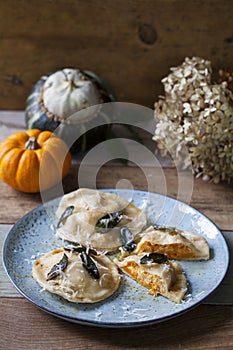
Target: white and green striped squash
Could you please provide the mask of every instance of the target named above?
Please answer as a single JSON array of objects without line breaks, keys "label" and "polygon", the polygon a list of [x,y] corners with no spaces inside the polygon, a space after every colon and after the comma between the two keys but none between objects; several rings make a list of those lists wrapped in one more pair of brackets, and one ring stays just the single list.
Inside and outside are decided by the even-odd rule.
[{"label": "white and green striped squash", "polygon": [[[103,117],[103,125],[100,125],[90,130],[88,124],[89,120],[95,118],[96,116],[101,117],[101,104],[103,103],[116,101],[116,97],[112,88],[108,82],[91,71],[83,71],[71,68],[65,68],[54,72],[43,75],[36,83],[32,89],[27,99],[25,114],[26,124],[28,129],[36,128],[42,130],[48,130],[57,133],[66,143],[74,133],[79,134],[80,127],[82,130],[82,135],[75,143],[72,147],[73,150],[83,150],[88,149],[104,139],[110,126],[106,124],[106,116]],[[80,114],[76,113],[95,105],[98,107],[89,109],[93,115],[87,117],[88,120],[83,119],[79,121],[75,117],[75,123],[71,116]]]}]

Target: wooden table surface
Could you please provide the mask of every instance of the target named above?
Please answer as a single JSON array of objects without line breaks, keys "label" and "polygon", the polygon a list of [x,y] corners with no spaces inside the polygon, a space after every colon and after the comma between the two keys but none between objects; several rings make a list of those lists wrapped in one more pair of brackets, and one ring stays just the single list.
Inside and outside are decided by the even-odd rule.
[{"label": "wooden table surface", "polygon": [[[28,350],[47,349],[66,350],[76,349],[85,350],[92,349],[96,350],[160,349],[233,349],[233,280],[232,275],[233,271],[232,264],[224,281],[215,294],[200,305],[188,312],[175,318],[162,323],[140,328],[122,329],[100,328],[75,324],[54,317],[38,309],[18,293],[11,284],[6,275],[0,261],[0,349],[23,349]],[[225,183],[216,185],[204,182],[200,179],[195,179],[190,204],[214,221],[223,232],[232,253],[233,247],[233,186]],[[16,221],[29,211],[41,204],[41,198],[39,194],[27,194],[19,193],[0,181],[0,244],[2,244],[9,230]],[[97,188],[113,188],[121,179],[126,179],[131,182],[135,189],[148,190],[145,176],[139,167],[132,165],[126,166],[118,163],[103,166],[98,174],[96,181]],[[174,168],[163,168],[167,186],[167,195],[177,198],[177,174]],[[3,113],[0,135],[2,140],[10,130],[23,128],[23,121],[17,116],[17,123],[14,123],[14,113],[9,123],[4,123],[9,116]],[[74,160],[70,173],[64,181],[64,192],[69,192],[77,188],[77,176],[78,162]],[[152,169],[148,167],[147,172],[155,177],[156,184],[156,175]]]}]

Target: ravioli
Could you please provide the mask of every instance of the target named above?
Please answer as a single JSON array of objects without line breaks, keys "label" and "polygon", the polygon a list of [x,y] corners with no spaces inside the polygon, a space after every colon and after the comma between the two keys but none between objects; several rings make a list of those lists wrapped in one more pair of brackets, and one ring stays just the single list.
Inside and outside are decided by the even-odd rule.
[{"label": "ravioli", "polygon": [[[72,214],[67,217],[57,229],[57,233],[60,238],[89,247],[90,247],[99,251],[113,251],[121,246],[119,227],[126,226],[129,228],[133,236],[137,235],[146,226],[147,220],[145,213],[134,205],[119,196],[115,194],[102,192],[97,190],[87,189],[80,189],[65,195],[60,202],[56,214],[58,221],[68,207],[73,207]],[[123,215],[121,220],[115,227],[104,233],[97,232],[96,227],[98,220],[108,214],[123,210]]]},{"label": "ravioli", "polygon": [[167,298],[176,303],[180,303],[184,298],[187,291],[187,281],[186,277],[182,271],[181,266],[176,262],[172,261],[168,261],[164,263],[152,263],[144,264],[140,263],[141,259],[146,255],[144,254],[139,254],[137,255],[130,255],[126,257],[122,260],[115,259],[114,261],[122,271],[135,280],[140,284],[145,287],[149,289],[148,293],[154,296],[161,295]]},{"label": "ravioli", "polygon": [[[121,278],[116,265],[105,255],[91,255],[91,256],[99,272],[99,278],[97,279],[92,276],[83,265],[83,263],[80,254],[60,248],[49,252],[34,262],[32,269],[33,278],[39,283],[41,287],[50,292],[58,295],[66,299],[71,302],[86,303],[94,303],[105,299],[114,293],[118,288]],[[67,259],[67,263],[64,269],[61,268],[61,272],[51,278],[48,278],[52,268],[64,258],[64,253]]]},{"label": "ravioli", "polygon": [[134,252],[138,254],[145,252],[149,253],[154,252],[166,254],[169,259],[186,260],[205,260],[209,259],[210,251],[208,243],[205,238],[194,234],[190,232],[176,229],[162,228],[161,229],[151,226],[141,233],[141,239],[138,244]]}]

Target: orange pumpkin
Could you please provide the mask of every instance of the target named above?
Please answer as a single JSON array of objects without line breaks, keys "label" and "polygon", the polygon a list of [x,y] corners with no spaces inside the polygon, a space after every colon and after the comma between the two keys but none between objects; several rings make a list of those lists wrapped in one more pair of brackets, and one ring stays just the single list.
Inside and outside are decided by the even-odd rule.
[{"label": "orange pumpkin", "polygon": [[33,193],[46,190],[61,181],[67,174],[70,168],[71,160],[71,155],[65,143],[53,133],[49,131],[41,131],[37,129],[32,129],[25,132],[16,132],[0,143],[0,179],[1,179],[10,186],[20,191]]}]

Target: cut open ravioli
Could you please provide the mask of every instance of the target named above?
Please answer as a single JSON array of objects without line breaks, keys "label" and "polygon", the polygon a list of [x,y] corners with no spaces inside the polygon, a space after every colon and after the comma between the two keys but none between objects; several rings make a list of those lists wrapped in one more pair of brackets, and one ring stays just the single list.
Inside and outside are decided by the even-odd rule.
[{"label": "cut open ravioli", "polygon": [[169,261],[162,263],[154,263],[142,264],[141,260],[146,254],[140,254],[138,255],[132,255],[128,256],[122,260],[114,260],[121,270],[140,284],[145,287],[149,289],[148,293],[154,296],[161,295],[169,299],[174,302],[179,303],[183,300],[185,295],[187,291],[187,281],[185,275],[183,274],[181,266],[177,262]]},{"label": "cut open ravioli", "polygon": [[[80,255],[74,252],[65,250],[62,248],[51,251],[34,262],[32,270],[33,277],[45,290],[58,295],[72,302],[85,303],[93,303],[105,299],[114,293],[118,288],[120,281],[120,276],[117,267],[109,258],[104,255],[92,255],[91,258],[98,270],[99,278],[94,278],[83,265],[83,262]],[[65,256],[65,265],[63,262]]]},{"label": "cut open ravioli", "polygon": [[209,251],[209,246],[206,240],[202,237],[186,231],[170,228],[155,228],[151,226],[141,233],[141,238],[142,237],[137,246],[135,252],[139,254],[145,252],[149,253],[154,252],[166,254],[169,259],[186,260],[205,260],[209,259],[210,252]]},{"label": "cut open ravioli", "polygon": [[[58,227],[57,232],[58,236],[66,240],[86,246],[87,246],[100,251],[113,251],[121,246],[120,233],[119,227],[126,226],[128,227],[133,235],[134,236],[140,232],[145,227],[147,220],[144,212],[131,203],[120,197],[114,194],[90,189],[79,189],[64,196],[63,195],[56,213],[57,218],[60,219],[67,208],[72,208],[72,213],[63,220],[62,224]],[[97,232],[96,225],[99,220],[105,216],[121,211],[122,211],[122,217],[118,224],[104,233],[102,232]]]}]

